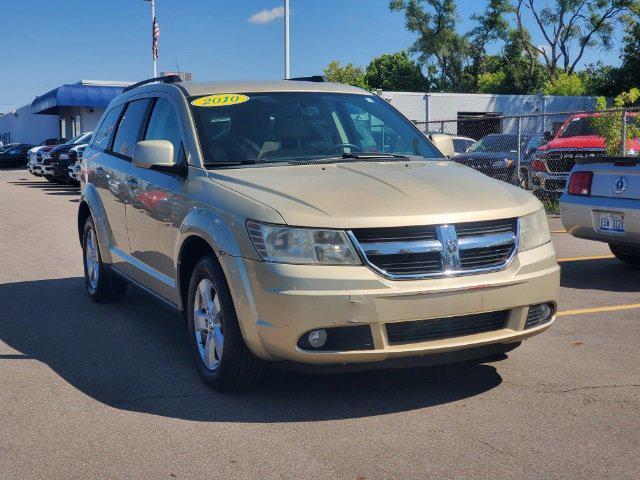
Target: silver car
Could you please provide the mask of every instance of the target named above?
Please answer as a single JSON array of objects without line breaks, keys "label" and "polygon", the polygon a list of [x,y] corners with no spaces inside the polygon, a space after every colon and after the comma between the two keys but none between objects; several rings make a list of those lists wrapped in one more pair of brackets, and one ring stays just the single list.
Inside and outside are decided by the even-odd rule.
[{"label": "silver car", "polygon": [[613,254],[622,261],[631,265],[640,266],[640,161],[634,158],[593,158],[578,162],[572,171],[568,186],[560,201],[560,208],[562,221],[567,231],[575,237],[600,241],[608,243]]}]

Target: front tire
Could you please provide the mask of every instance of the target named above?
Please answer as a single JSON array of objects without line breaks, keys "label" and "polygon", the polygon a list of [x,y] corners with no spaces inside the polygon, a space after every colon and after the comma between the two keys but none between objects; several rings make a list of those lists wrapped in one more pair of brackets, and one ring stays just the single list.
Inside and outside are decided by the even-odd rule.
[{"label": "front tire", "polygon": [[640,268],[640,248],[629,247],[623,245],[609,244],[610,249],[611,251],[617,259],[635,268]]},{"label": "front tire", "polygon": [[109,303],[116,302],[122,299],[126,292],[127,288],[127,283],[112,272],[109,269],[102,261],[94,223],[91,216],[86,220],[83,235],[83,240],[82,244],[83,250],[85,285],[89,296],[95,301],[101,303]]},{"label": "front tire", "polygon": [[252,354],[245,343],[240,328],[230,292],[223,272],[212,256],[205,256],[196,265],[191,277],[188,295],[188,322],[191,346],[198,372],[206,383],[214,389],[221,392],[246,388],[258,383],[264,368],[263,362]]}]

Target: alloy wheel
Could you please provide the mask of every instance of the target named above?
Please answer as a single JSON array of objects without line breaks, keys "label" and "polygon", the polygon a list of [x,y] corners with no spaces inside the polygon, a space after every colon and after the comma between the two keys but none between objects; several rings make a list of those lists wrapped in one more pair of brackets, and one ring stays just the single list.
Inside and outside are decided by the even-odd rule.
[{"label": "alloy wheel", "polygon": [[95,234],[93,228],[90,228],[87,233],[85,249],[85,259],[87,274],[87,279],[92,290],[96,290],[99,278],[99,261],[98,248]]},{"label": "alloy wheel", "polygon": [[200,356],[205,366],[210,370],[217,370],[222,357],[224,340],[222,322],[222,311],[219,296],[212,281],[208,279],[202,279],[199,283],[195,293],[194,308],[194,333]]}]

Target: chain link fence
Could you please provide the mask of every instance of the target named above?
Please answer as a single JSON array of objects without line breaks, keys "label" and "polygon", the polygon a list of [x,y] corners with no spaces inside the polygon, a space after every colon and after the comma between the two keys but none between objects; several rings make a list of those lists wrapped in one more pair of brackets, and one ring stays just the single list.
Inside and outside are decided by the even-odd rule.
[{"label": "chain link fence", "polygon": [[605,156],[609,153],[618,156],[634,156],[640,153],[640,108],[597,111],[582,111],[503,116],[491,113],[469,116],[460,114],[457,119],[428,121],[416,124],[427,134],[444,134],[452,136],[456,154],[453,160],[493,177],[533,192],[551,210],[555,209],[559,198],[566,186],[570,172],[578,159]]}]

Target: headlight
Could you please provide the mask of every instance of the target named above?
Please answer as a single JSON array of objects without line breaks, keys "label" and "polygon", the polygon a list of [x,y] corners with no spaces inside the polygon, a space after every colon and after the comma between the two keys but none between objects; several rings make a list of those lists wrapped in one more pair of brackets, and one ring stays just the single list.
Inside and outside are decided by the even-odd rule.
[{"label": "headlight", "polygon": [[507,168],[511,166],[513,162],[513,160],[509,159],[504,159],[500,160],[492,161],[491,166],[494,168]]},{"label": "headlight", "polygon": [[519,251],[526,251],[543,245],[551,241],[551,237],[545,212],[543,208],[534,213],[524,216],[520,218]]},{"label": "headlight", "polygon": [[271,262],[301,264],[346,265],[356,265],[361,263],[350,242],[345,232],[336,230],[293,228],[276,225],[270,225],[249,221],[247,227],[252,243],[263,260]]}]

